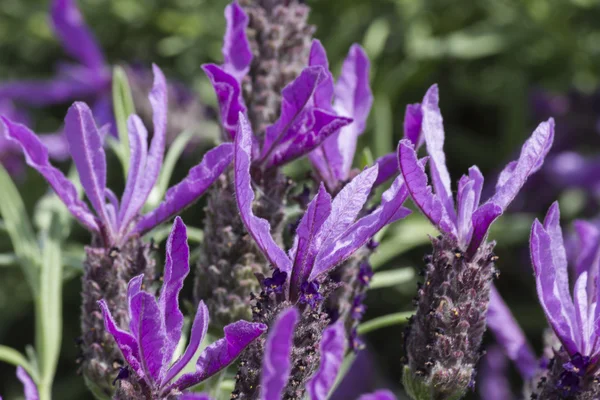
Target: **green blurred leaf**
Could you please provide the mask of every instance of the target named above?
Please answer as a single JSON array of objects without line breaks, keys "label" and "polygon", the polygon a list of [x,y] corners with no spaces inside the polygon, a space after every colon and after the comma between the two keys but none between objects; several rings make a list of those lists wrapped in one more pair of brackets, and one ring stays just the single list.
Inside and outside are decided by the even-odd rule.
[{"label": "green blurred leaf", "polygon": [[36,300],[36,316],[37,320],[36,333],[36,347],[41,377],[40,385],[49,392],[53,381],[60,352],[62,332],[62,262],[60,238],[63,230],[58,214],[54,215],[49,231],[44,232],[43,243],[40,286],[39,294]]},{"label": "green blurred leaf", "polygon": [[414,314],[414,311],[407,312],[401,312],[387,315],[370,320],[359,325],[357,329],[358,334],[362,335],[375,330],[390,326],[407,323],[408,319]]},{"label": "green blurred leaf", "polygon": [[371,60],[377,59],[385,47],[386,42],[390,34],[390,27],[386,17],[381,17],[372,22],[366,32],[363,41],[363,45],[367,54]]},{"label": "green blurred leaf", "polygon": [[[155,243],[159,244],[166,240],[170,233],[172,228],[171,224],[163,224],[154,229],[147,234]],[[202,243],[204,238],[203,230],[194,227],[188,226],[187,231],[188,240],[191,242]]]},{"label": "green blurred leaf", "polygon": [[10,253],[6,254],[0,254],[0,267],[5,267],[14,266],[18,264],[18,257],[13,253]]},{"label": "green blurred leaf", "polygon": [[414,269],[411,267],[405,267],[398,269],[378,272],[373,275],[372,280],[369,286],[369,289],[373,289],[384,288],[394,286],[408,282],[412,281],[414,279],[415,275]]},{"label": "green blurred leaf", "polygon": [[24,355],[18,351],[10,347],[6,346],[0,345],[0,361],[2,361],[16,366],[20,366],[24,368],[36,383],[40,380],[36,370],[32,366]]},{"label": "green blurred leaf", "polygon": [[20,265],[32,289],[33,294],[37,291],[38,285],[38,278],[37,273],[40,260],[40,250],[38,246],[34,232],[22,199],[16,187],[4,167],[0,166],[0,187],[2,187],[3,192],[0,198],[0,211],[7,231],[10,237],[14,251],[20,261]]},{"label": "green blurred leaf", "polygon": [[374,113],[375,131],[372,140],[376,156],[379,157],[393,151],[393,114],[390,100],[386,94],[376,94],[373,111]]},{"label": "green blurred leaf", "polygon": [[112,91],[113,107],[118,132],[119,142],[119,151],[117,152],[122,164],[125,176],[127,176],[129,166],[130,150],[127,123],[129,116],[135,113],[135,109],[132,96],[131,91],[126,74],[123,68],[116,66],[113,71]]}]

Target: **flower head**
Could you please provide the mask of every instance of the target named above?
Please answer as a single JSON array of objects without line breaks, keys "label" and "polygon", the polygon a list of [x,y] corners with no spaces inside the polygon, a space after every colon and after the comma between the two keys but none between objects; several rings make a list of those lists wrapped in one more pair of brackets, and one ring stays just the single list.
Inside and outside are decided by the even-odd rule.
[{"label": "flower head", "polygon": [[245,348],[266,330],[266,325],[241,321],[229,325],[224,328],[225,337],[208,346],[201,354],[196,364],[196,371],[177,377],[194,356],[207,332],[209,320],[208,311],[203,302],[200,303],[192,325],[188,346],[182,355],[174,362],[175,350],[182,336],[183,315],[179,308],[178,297],[184,281],[189,271],[189,251],[186,228],[181,219],[177,216],[167,243],[164,277],[164,282],[158,299],[142,289],[143,274],[134,278],[129,283],[128,289],[130,322],[128,331],[118,328],[104,300],[98,302],[104,317],[106,330],[113,336],[123,355],[141,385],[145,385],[157,398],[166,398],[172,391],[180,392],[207,379],[232,363]]},{"label": "flower head", "polygon": [[[260,400],[280,400],[285,388],[292,375],[292,354],[294,333],[300,317],[299,312],[294,308],[290,308],[280,313],[270,330],[266,342],[262,368]],[[336,323],[326,328],[320,343],[320,363],[319,367],[309,380],[306,389],[311,400],[322,400],[326,399],[335,381],[345,355],[346,347],[345,329],[342,324]]]},{"label": "flower head", "polygon": [[408,215],[409,210],[401,206],[408,195],[401,177],[395,180],[391,187],[383,194],[381,205],[373,212],[357,220],[357,216],[362,209],[377,175],[377,165],[367,168],[343,188],[333,201],[322,183],[317,194],[310,203],[297,228],[293,246],[288,253],[279,247],[271,235],[269,222],[255,216],[252,210],[254,195],[251,183],[250,168],[252,156],[253,135],[245,117],[240,113],[238,129],[235,137],[234,164],[236,199],[242,220],[248,231],[262,252],[278,274],[285,273],[287,278],[284,287],[285,298],[293,302],[299,301],[301,295],[314,292],[315,287],[308,285],[326,274],[349,257],[366,243],[384,226]]},{"label": "flower head", "polygon": [[443,122],[438,103],[438,89],[435,84],[427,92],[421,104],[422,120],[422,133],[428,152],[433,190],[428,184],[424,167],[427,160],[418,160],[414,143],[407,139],[400,141],[398,149],[398,157],[401,172],[414,202],[427,218],[443,233],[456,241],[461,251],[466,251],[469,256],[474,254],[484,240],[492,223],[500,216],[516,196],[528,177],[540,168],[552,144],[554,136],[554,121],[550,119],[540,124],[523,146],[518,160],[510,162],[500,174],[495,193],[489,200],[480,205],[480,200],[484,177],[476,166],[470,167],[468,175],[463,175],[459,181],[455,208],[451,185],[451,180],[446,165],[445,154],[443,150],[444,138]]},{"label": "flower head", "polygon": [[[296,79],[287,85],[282,92],[282,101],[279,118],[272,124],[266,127],[260,136],[251,138],[256,144],[254,156],[256,165],[266,168],[280,166],[308,153],[320,145],[328,137],[351,122],[350,118],[341,117],[332,109],[331,104],[333,92],[329,93],[329,99],[323,99],[325,86],[328,86],[331,75],[322,65],[316,65],[305,68]],[[219,104],[222,125],[231,139],[235,138],[240,114],[246,116],[247,108],[242,93],[242,81],[250,70],[252,54],[246,33],[248,17],[240,5],[235,2],[227,6],[225,10],[227,25],[222,51],[224,60],[223,65],[207,64],[202,67],[209,78],[215,90]]]},{"label": "flower head", "polygon": [[28,164],[42,174],[76,219],[91,232],[99,234],[103,238],[105,247],[122,245],[132,234],[142,234],[168,219],[195,201],[225,169],[232,160],[232,144],[223,144],[208,152],[200,163],[189,171],[188,176],[167,191],[165,199],[157,208],[140,217],[140,213],[158,178],[163,160],[167,117],[166,82],[160,68],[153,66],[155,81],[149,96],[153,109],[153,136],[149,149],[146,129],[137,115],[131,115],[128,120],[128,126],[131,158],[124,192],[120,202],[112,191],[106,187],[106,160],[101,134],[97,128],[91,111],[85,103],[77,102],[70,108],[65,119],[65,133],[73,160],[77,169],[81,183],[95,213],[90,210],[85,202],[79,199],[75,187],[61,171],[51,165],[48,158],[48,150],[35,134],[25,127],[4,117],[0,118],[0,130],[4,128],[6,135],[22,148]]}]

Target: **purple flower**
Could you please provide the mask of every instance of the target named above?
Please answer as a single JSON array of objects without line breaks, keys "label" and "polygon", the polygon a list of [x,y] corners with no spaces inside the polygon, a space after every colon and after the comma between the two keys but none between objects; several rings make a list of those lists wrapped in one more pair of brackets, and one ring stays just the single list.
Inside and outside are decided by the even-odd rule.
[{"label": "purple flower", "polygon": [[154,398],[167,398],[171,392],[178,393],[207,379],[232,363],[246,347],[266,330],[266,325],[241,321],[229,325],[224,328],[225,337],[208,346],[201,354],[196,363],[196,371],[177,377],[194,356],[207,332],[209,320],[208,311],[203,302],[200,303],[192,325],[188,346],[182,355],[174,361],[175,350],[181,338],[183,323],[183,315],[179,308],[179,294],[189,270],[189,251],[186,228],[181,219],[177,216],[167,243],[164,276],[164,282],[158,299],[142,289],[143,274],[133,278],[129,283],[128,290],[130,322],[128,331],[118,328],[104,300],[98,302],[103,314],[106,330],[113,336],[123,355],[141,385],[151,392]]},{"label": "purple flower", "polygon": [[124,193],[120,202],[112,191],[106,187],[106,160],[101,135],[95,124],[91,111],[85,103],[77,102],[70,108],[65,119],[65,133],[73,159],[86,195],[94,210],[95,214],[79,199],[74,185],[57,169],[49,163],[48,150],[32,131],[23,126],[5,118],[1,118],[0,130],[4,128],[6,135],[19,145],[25,154],[27,163],[43,175],[76,219],[91,232],[98,234],[103,238],[104,246],[122,245],[131,235],[137,234],[141,235],[170,218],[195,201],[225,169],[232,160],[232,144],[223,144],[208,152],[200,163],[189,171],[188,176],[167,191],[164,201],[155,209],[140,217],[140,212],[158,178],[164,155],[167,117],[166,84],[164,76],[158,67],[153,66],[155,81],[149,96],[153,109],[153,136],[149,149],[146,129],[137,115],[129,116],[128,126],[131,156],[129,170]]},{"label": "purple flower", "polygon": [[[260,136],[251,138],[256,144],[253,155],[256,164],[264,168],[270,168],[285,164],[310,152],[321,144],[328,137],[350,123],[351,119],[338,116],[331,107],[331,92],[328,101],[323,100],[324,92],[323,88],[328,84],[331,75],[322,65],[306,67],[296,79],[287,85],[282,92],[282,101],[279,119],[265,129]],[[247,109],[242,93],[242,81],[249,72],[252,54],[246,33],[249,18],[241,7],[235,2],[226,7],[225,14],[227,25],[222,51],[224,60],[223,65],[206,64],[202,67],[214,87],[218,100],[222,125],[232,140],[235,138],[240,114],[246,116]]]},{"label": "purple flower", "polygon": [[[455,209],[450,177],[446,165],[445,154],[443,150],[444,138],[443,122],[438,103],[438,88],[435,84],[427,92],[421,104],[423,136],[429,155],[428,159],[419,161],[413,143],[407,139],[400,141],[398,151],[400,169],[412,198],[414,202],[427,218],[443,233],[456,241],[461,250],[472,256],[484,240],[492,223],[500,216],[517,194],[529,176],[541,167],[553,141],[554,133],[554,123],[552,119],[540,124],[523,146],[519,159],[508,164],[500,175],[494,195],[486,202],[480,205],[480,200],[484,177],[476,166],[470,167],[468,175],[463,175],[458,184],[457,204]],[[429,160],[433,189],[428,185],[425,164]]]},{"label": "purple flower", "polygon": [[516,399],[510,389],[510,382],[508,378],[508,361],[502,349],[496,346],[488,349],[481,362],[482,365],[479,374],[479,392],[482,399],[491,400],[505,400]]},{"label": "purple flower", "polygon": [[[530,241],[531,258],[536,279],[536,285],[539,299],[548,321],[570,358],[570,364],[565,368],[570,371],[588,364],[596,366],[600,357],[600,346],[598,321],[600,317],[600,309],[596,307],[598,291],[598,258],[594,257],[586,267],[579,266],[572,297],[569,288],[567,259],[561,229],[558,203],[555,202],[549,209],[543,224],[536,220],[533,224]],[[581,360],[590,360],[585,362]]]},{"label": "purple flower", "polygon": [[[262,368],[260,400],[280,400],[292,372],[291,356],[295,329],[300,317],[299,312],[294,308],[290,308],[280,313],[270,330],[265,346]],[[322,400],[326,399],[336,379],[344,357],[346,349],[345,329],[342,324],[336,323],[326,328],[320,343],[320,365],[316,372],[312,375],[307,383],[306,389],[311,400]]]},{"label": "purple flower", "polygon": [[[37,387],[35,383],[28,373],[20,366],[18,366],[16,375],[23,385],[24,389],[24,394],[25,400],[39,400],[39,395]],[[0,395],[0,400],[3,398]]]},{"label": "purple flower", "polygon": [[284,291],[285,297],[294,303],[301,298],[303,285],[319,279],[345,260],[366,243],[384,226],[408,215],[409,210],[401,206],[408,194],[401,178],[397,178],[389,189],[382,195],[382,204],[373,212],[355,221],[359,213],[362,209],[377,175],[377,165],[367,168],[343,188],[333,201],[322,183],[318,193],[310,203],[297,228],[293,245],[288,254],[277,245],[270,232],[270,225],[266,220],[256,217],[252,210],[254,195],[251,182],[250,170],[252,155],[253,135],[245,116],[240,114],[240,122],[235,137],[234,164],[236,199],[242,221],[258,246],[272,266],[287,276]]},{"label": "purple flower", "polygon": [[391,391],[387,390],[378,390],[378,391],[368,394],[360,396],[358,400],[396,400],[396,397]]}]

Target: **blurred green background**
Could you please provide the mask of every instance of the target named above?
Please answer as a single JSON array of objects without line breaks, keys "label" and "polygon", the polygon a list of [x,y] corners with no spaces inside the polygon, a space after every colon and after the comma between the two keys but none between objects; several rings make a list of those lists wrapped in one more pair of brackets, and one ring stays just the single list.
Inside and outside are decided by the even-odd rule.
[{"label": "blurred green background", "polygon": [[[360,143],[376,157],[392,151],[401,136],[405,104],[419,102],[429,85],[439,83],[446,133],[446,150],[450,170],[455,180],[472,165],[476,163],[490,180],[511,159],[542,117],[532,105],[532,92],[539,89],[556,93],[579,92],[593,94],[600,78],[600,1],[594,0],[324,0],[308,2],[312,9],[310,21],[317,26],[316,34],[328,51],[332,70],[336,76],[348,48],[355,41],[364,46],[372,61],[372,84],[375,100],[367,129]],[[204,62],[219,61],[226,1],[176,0],[78,0],[81,10],[111,63],[157,63],[169,77],[180,80],[199,94],[206,105],[214,105],[214,94],[199,67]],[[48,22],[48,0],[0,0],[0,80],[51,77],[57,62],[67,59]],[[495,229],[502,276],[497,285],[538,350],[545,321],[537,302],[525,244],[532,219],[545,211],[550,201],[541,200],[528,213],[518,212],[505,216]],[[0,343],[22,350],[33,341],[33,311],[28,290],[19,269],[0,266]],[[75,375],[77,350],[79,289],[78,278],[66,283],[64,298],[64,334],[61,361],[55,386],[55,398],[64,399],[88,398],[80,378]],[[377,365],[376,382],[397,389],[400,377],[402,349],[401,326],[392,326],[367,335],[368,348]],[[406,244],[404,253],[390,245],[377,256],[381,269],[418,265],[427,247],[422,220],[396,224],[392,237]],[[367,319],[410,308],[415,287],[414,280],[408,284],[369,292]],[[35,125],[41,132],[57,129],[68,105],[35,111]],[[28,207],[32,207],[46,189],[39,176],[30,172],[19,184]],[[0,392],[10,399],[21,391],[12,366],[0,364]],[[596,208],[582,210],[571,204],[577,193],[568,193],[561,197],[568,218],[595,215]],[[201,211],[189,211],[189,224],[200,226]],[[82,243],[89,241],[82,229],[74,229],[73,240]],[[528,195],[536,204],[537,192],[545,187],[533,187]],[[10,250],[10,243],[2,237],[1,250]],[[582,126],[593,137],[595,126]],[[587,110],[593,115],[595,104],[586,104]],[[519,384],[515,378],[515,392]]]}]

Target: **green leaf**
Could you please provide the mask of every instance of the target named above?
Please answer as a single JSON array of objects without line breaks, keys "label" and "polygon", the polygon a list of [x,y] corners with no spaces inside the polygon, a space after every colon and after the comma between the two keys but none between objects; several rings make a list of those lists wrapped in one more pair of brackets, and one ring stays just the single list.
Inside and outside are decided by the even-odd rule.
[{"label": "green leaf", "polygon": [[39,381],[39,376],[37,372],[22,353],[10,347],[6,346],[0,345],[0,361],[2,361],[16,366],[20,366],[24,368],[36,383]]},{"label": "green leaf", "polygon": [[[159,244],[166,240],[170,233],[172,228],[171,224],[164,224],[149,232],[147,236],[151,238],[155,243]],[[204,238],[203,230],[194,227],[188,226],[187,231],[188,240],[191,242],[202,243]]]},{"label": "green leaf", "polygon": [[364,48],[371,60],[376,59],[382,52],[385,47],[386,42],[390,34],[390,27],[388,21],[383,17],[381,17],[372,22],[366,32],[363,41]]},{"label": "green leaf", "polygon": [[190,141],[195,135],[191,132],[181,132],[169,147],[169,149],[165,157],[158,180],[151,192],[145,206],[145,210],[151,210],[157,207],[160,202],[162,201],[167,190],[171,179],[174,168],[181,155]]},{"label": "green leaf", "polygon": [[48,231],[44,232],[43,242],[41,271],[39,295],[36,299],[36,347],[41,377],[41,382],[48,392],[52,385],[60,352],[62,332],[62,271],[63,271],[60,239],[63,229],[58,213],[54,215]]},{"label": "green leaf", "polygon": [[362,335],[375,330],[385,327],[401,324],[407,323],[408,319],[414,314],[414,311],[409,311],[407,312],[401,312],[387,315],[370,320],[359,325],[357,329],[358,334]]},{"label": "green leaf", "polygon": [[14,266],[18,264],[18,257],[13,253],[10,253],[6,254],[0,254],[0,267],[9,267]]},{"label": "green leaf", "polygon": [[388,96],[384,94],[379,94],[375,97],[373,111],[374,111],[375,133],[372,139],[375,153],[377,157],[379,157],[394,151],[393,126],[393,114],[390,100]]},{"label": "green leaf", "polygon": [[117,154],[120,158],[123,168],[125,176],[127,176],[129,165],[130,152],[129,147],[129,142],[127,126],[127,120],[129,116],[135,113],[134,103],[127,77],[123,68],[116,66],[113,71],[112,91],[113,105],[119,140],[119,146],[120,150]]},{"label": "green leaf", "polygon": [[0,198],[0,211],[7,231],[10,237],[13,247],[15,253],[19,259],[21,267],[29,283],[33,293],[36,293],[38,286],[38,279],[37,272],[41,258],[39,249],[34,232],[22,199],[15,185],[4,167],[0,166],[0,186],[3,192]]},{"label": "green leaf", "polygon": [[398,269],[378,272],[373,275],[372,280],[369,286],[369,289],[373,289],[384,288],[394,286],[412,281],[415,276],[414,268],[410,267],[405,267]]},{"label": "green leaf", "polygon": [[390,229],[386,238],[382,240],[376,251],[370,259],[371,264],[374,270],[380,267],[389,261],[409,250],[413,248],[430,242],[429,235],[436,235],[437,231],[425,218],[417,214],[413,214],[397,225],[395,229]]}]

